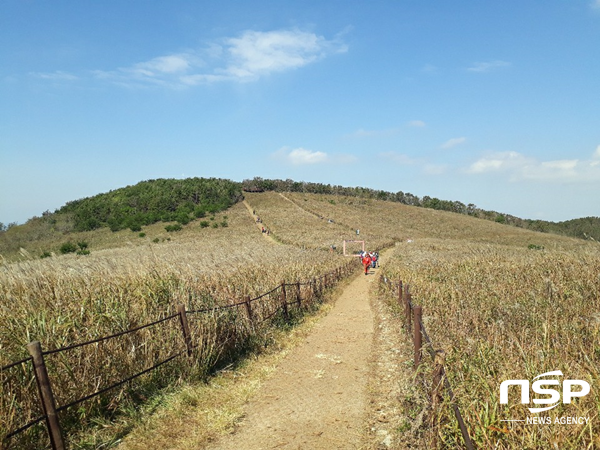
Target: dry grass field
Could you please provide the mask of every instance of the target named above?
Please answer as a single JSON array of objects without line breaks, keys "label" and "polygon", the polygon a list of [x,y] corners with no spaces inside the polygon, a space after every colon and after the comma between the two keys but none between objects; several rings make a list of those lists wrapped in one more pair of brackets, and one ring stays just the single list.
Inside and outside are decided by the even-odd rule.
[{"label": "dry grass field", "polygon": [[[341,256],[332,253],[281,245],[263,237],[243,205],[237,205],[227,211],[228,227],[202,228],[195,222],[160,243],[132,244],[118,248],[94,251],[88,256],[67,255],[43,259],[32,259],[0,266],[0,367],[28,356],[25,346],[30,341],[39,340],[44,350],[55,349],[130,329],[173,314],[178,304],[184,304],[189,310],[240,302],[246,295],[253,297],[269,291],[284,281],[307,280],[330,271],[346,262]],[[98,344],[48,356],[47,363],[55,384],[55,394],[60,405],[76,400],[75,394],[91,393],[168,357],[183,346],[178,320],[169,320],[150,329]],[[191,368],[182,357],[150,377],[147,389],[167,384],[185,375],[202,376],[215,362],[227,354],[245,351],[247,330],[237,328],[238,308],[192,320],[193,331],[204,340],[202,364]],[[17,366],[1,373],[0,396],[0,435],[40,415],[30,371],[26,366]],[[77,412],[70,420],[80,423],[92,418],[102,409],[116,407],[101,400]],[[278,293],[264,298],[267,303],[278,301]]]},{"label": "dry grass field", "polygon": [[[600,444],[598,424],[600,409],[600,393],[595,387],[599,382],[600,345],[600,249],[598,245],[576,245],[569,251],[566,242],[556,242],[557,250],[527,248],[521,244],[478,243],[425,237],[396,247],[393,260],[385,269],[385,277],[410,283],[414,304],[423,305],[423,322],[436,348],[446,351],[447,372],[454,389],[458,403],[477,448],[513,449],[518,448],[548,448],[549,443],[556,448],[595,448]],[[560,404],[550,411],[536,414],[541,417],[589,417],[588,424],[566,425],[529,425],[525,422],[501,422],[510,419],[526,420],[531,414],[519,401],[518,393],[512,392],[509,405],[500,405],[499,390],[502,381],[512,379],[533,380],[537,375],[561,369],[565,379],[586,380],[592,387],[590,394],[571,404]],[[447,404],[440,412],[439,448],[455,448],[463,441],[450,408]]]},{"label": "dry grass field", "polygon": [[[598,378],[600,318],[600,247],[597,243],[532,232],[466,216],[386,202],[347,197],[271,192],[246,194],[246,199],[277,242],[262,236],[246,207],[240,203],[209,220],[209,224],[226,222],[228,226],[204,227],[196,220],[175,233],[166,233],[163,223],[144,228],[145,236],[127,231],[114,233],[104,230],[71,236],[74,241],[89,241],[90,256],[65,255],[39,260],[39,251],[59,244],[59,240],[21,243],[25,251],[0,266],[0,366],[28,356],[24,344],[39,339],[44,349],[52,349],[132,328],[172,314],[179,303],[192,309],[231,303],[266,292],[282,282],[315,277],[345,263],[340,254],[342,239],[357,239],[356,228],[371,250],[397,243],[394,258],[384,269],[386,277],[410,283],[415,302],[424,306],[424,322],[436,346],[447,351],[448,372],[472,435],[479,448],[542,448],[541,443],[556,442],[556,448],[583,448],[597,442],[600,399],[594,387]],[[57,380],[57,397],[62,404],[73,400],[72,392],[92,392],[184,347],[176,319],[122,339],[96,344],[93,353],[83,348],[49,356],[49,369]],[[246,351],[248,330],[235,326],[235,309],[196,321],[193,325],[195,336],[206,335],[204,364],[192,366],[182,358],[147,377],[134,393],[124,388],[114,400],[103,399],[76,410],[69,419],[74,423],[98,423],[131,398],[134,406],[159,387],[193,377],[203,377],[216,359]],[[499,385],[504,379],[529,379],[552,370],[562,370],[567,378],[589,380],[593,392],[573,405],[560,405],[548,414],[590,416],[590,426],[508,426],[499,420],[526,416],[527,409],[516,402],[506,407],[498,403]],[[0,435],[41,413],[34,396],[36,388],[29,371],[20,366],[0,373]],[[439,448],[455,448],[461,440],[449,407],[440,412]]]}]

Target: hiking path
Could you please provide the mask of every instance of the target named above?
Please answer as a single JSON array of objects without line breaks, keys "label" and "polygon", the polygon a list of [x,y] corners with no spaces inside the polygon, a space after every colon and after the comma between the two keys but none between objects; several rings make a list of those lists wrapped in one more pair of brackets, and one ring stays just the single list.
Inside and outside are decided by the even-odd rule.
[{"label": "hiking path", "polygon": [[246,406],[245,414],[232,433],[221,438],[209,445],[208,449],[356,449],[364,446],[368,418],[370,358],[374,332],[374,319],[369,300],[369,291],[376,279],[377,269],[371,269],[368,275],[361,274],[349,282],[327,315],[321,319],[302,343],[291,351],[282,361],[272,377],[267,380],[256,395]]}]

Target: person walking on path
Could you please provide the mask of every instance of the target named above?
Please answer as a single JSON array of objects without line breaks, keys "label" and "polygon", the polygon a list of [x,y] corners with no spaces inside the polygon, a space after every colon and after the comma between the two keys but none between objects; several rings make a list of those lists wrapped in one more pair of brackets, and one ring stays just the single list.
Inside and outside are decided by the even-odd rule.
[{"label": "person walking on path", "polygon": [[362,258],[362,263],[364,267],[365,273],[366,276],[368,273],[369,267],[372,261],[368,253],[365,253]]}]

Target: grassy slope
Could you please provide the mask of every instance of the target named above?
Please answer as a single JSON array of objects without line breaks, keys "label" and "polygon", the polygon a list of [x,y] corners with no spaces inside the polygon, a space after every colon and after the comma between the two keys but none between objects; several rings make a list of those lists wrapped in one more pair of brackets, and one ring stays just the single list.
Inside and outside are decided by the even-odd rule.
[{"label": "grassy slope", "polygon": [[[295,205],[276,193],[247,194],[246,199],[279,241],[293,245],[275,245],[261,235],[243,205],[239,204],[216,216],[218,222],[227,214],[229,227],[200,229],[198,221],[194,221],[177,233],[166,233],[162,224],[144,227],[145,239],[130,231],[112,232],[100,230],[68,236],[75,242],[81,239],[89,242],[92,253],[88,258],[71,255],[37,261],[37,253],[65,241],[66,236],[57,231],[30,242],[23,239],[19,243],[32,254],[33,261],[0,266],[0,276],[12,278],[12,291],[0,296],[2,305],[13,304],[11,327],[5,327],[3,349],[17,337],[19,346],[32,337],[41,339],[46,347],[72,342],[74,329],[80,337],[105,334],[117,324],[125,329],[129,324],[130,311],[143,312],[135,318],[140,324],[156,314],[158,308],[172,307],[173,303],[185,298],[188,286],[210,286],[224,298],[242,291],[260,292],[287,276],[295,277],[336,263],[334,256],[302,251],[301,247],[326,249],[333,243],[340,248],[342,239],[356,239],[354,229],[359,228],[370,249],[394,240],[405,241],[409,238],[426,246],[427,252],[419,253],[411,263],[418,267],[418,259],[434,263],[449,253],[458,255],[459,261],[484,252],[479,246],[493,245],[499,254],[527,251],[527,245],[534,244],[556,253],[597,252],[597,243],[529,231],[466,216],[387,202],[346,197],[308,194],[285,194]],[[165,298],[150,305],[130,300],[155,288],[157,283],[163,285]],[[58,301],[45,293],[42,288],[56,281],[64,288]],[[89,310],[83,319],[77,315],[83,304],[94,304],[98,310]],[[112,308],[119,309],[125,299],[131,302],[111,319]],[[67,310],[67,320],[55,321],[52,316]],[[11,351],[5,362],[22,355]],[[398,258],[399,267],[408,261],[400,254]],[[18,330],[18,326],[27,326],[26,337]],[[39,310],[33,317],[28,310],[34,306]],[[101,303],[88,303],[95,298],[102,299]],[[13,254],[15,258],[26,260],[30,258]],[[493,268],[485,275],[494,278]],[[157,244],[150,242],[156,237],[161,241]],[[13,238],[12,229],[5,236]],[[312,267],[318,259],[320,267]],[[519,270],[527,271],[526,265]]]},{"label": "grassy slope", "polygon": [[371,236],[381,240],[392,239],[398,241],[427,238],[456,239],[472,242],[493,243],[526,248],[530,244],[538,245],[548,248],[572,249],[577,248],[594,248],[595,243],[572,238],[530,231],[481,219],[453,213],[376,200],[363,200],[351,197],[329,196],[290,193],[285,195],[305,208],[319,215],[333,219],[337,224],[344,224],[352,229],[360,227],[361,235],[368,241]]},{"label": "grassy slope", "polygon": [[[261,235],[245,207],[239,203],[227,211],[229,227],[201,228],[198,221],[191,223],[178,233],[156,232],[172,239],[157,244],[135,237],[131,244],[117,232],[105,246],[122,244],[120,247],[98,250],[91,246],[92,252],[89,256],[66,255],[43,259],[37,258],[0,266],[0,365],[26,357],[25,344],[32,340],[40,340],[44,349],[51,349],[128,329],[174,313],[175,305],[182,303],[193,309],[240,300],[245,295],[255,296],[270,290],[284,280],[288,282],[320,275],[341,264],[344,258],[315,250],[304,251],[294,246],[279,245]],[[160,334],[144,332],[104,343],[90,354],[89,349],[73,350],[63,357],[51,357],[49,369],[55,383],[55,392],[61,405],[73,399],[73,392],[93,392],[99,386],[104,386],[168,356],[181,342],[177,322],[171,320]],[[208,360],[191,369],[183,358],[169,364],[166,370],[144,382],[147,391],[185,374],[195,376],[208,368],[218,356],[241,348],[237,341],[248,333],[226,314],[206,322],[199,317],[190,326],[207,339],[216,339],[207,343],[214,348],[213,356],[207,351]],[[35,396],[29,391],[31,375],[17,369],[0,374],[0,433],[37,416],[39,412]],[[265,297],[267,305],[278,301],[278,295]],[[91,419],[98,413],[84,409],[85,419]],[[96,231],[85,234],[88,241],[100,234]],[[268,314],[259,307],[254,313],[259,316]],[[92,402],[85,405],[93,409],[99,405]],[[18,410],[12,402],[13,394],[17,400]]]}]

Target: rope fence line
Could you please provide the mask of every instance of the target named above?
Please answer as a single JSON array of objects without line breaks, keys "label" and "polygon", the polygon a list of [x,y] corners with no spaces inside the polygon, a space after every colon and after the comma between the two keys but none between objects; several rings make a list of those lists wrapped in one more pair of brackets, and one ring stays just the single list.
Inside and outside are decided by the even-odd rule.
[{"label": "rope fence line", "polygon": [[147,328],[148,328],[166,321],[178,316],[178,314],[174,314],[147,324],[143,325],[130,329],[111,335],[80,343],[51,350],[45,351],[43,353],[44,356],[66,351],[85,346],[97,343],[119,337]]},{"label": "rope fence line", "polygon": [[[446,375],[445,362],[445,352],[442,350],[436,350],[427,332],[422,320],[422,306],[413,304],[409,284],[403,284],[401,279],[397,284],[398,292],[398,303],[404,310],[404,318],[406,330],[410,335],[412,327],[414,350],[414,363],[415,371],[419,367],[421,360],[421,353],[424,348],[428,351],[434,362],[433,379],[431,396],[433,412],[438,407],[442,396],[440,392],[440,388],[444,388],[457,421],[467,450],[475,450],[463,418],[458,407],[455,400],[455,396],[450,383]],[[393,289],[395,288],[396,283],[384,277],[380,277],[380,282]],[[424,346],[421,338],[425,339],[426,345]]]},{"label": "rope fence line", "polygon": [[102,389],[78,399],[60,407],[56,408],[56,412],[60,412],[78,404],[91,399],[95,397],[111,390],[145,374],[171,361],[184,353],[184,349],[156,364],[151,367],[144,370]]},{"label": "rope fence line", "polygon": [[47,416],[41,416],[36,419],[35,419],[15,430],[11,432],[5,436],[4,440],[8,440],[14,436],[23,432],[35,425],[45,420]]},{"label": "rope fence line", "polygon": [[[26,346],[31,356],[0,367],[0,374],[20,365],[31,363],[36,382],[43,415],[11,431],[0,437],[0,449],[8,449],[12,438],[45,420],[52,450],[63,450],[67,448],[60,424],[59,414],[74,406],[89,400],[127,383],[172,361],[187,351],[188,356],[193,356],[193,350],[199,347],[194,344],[187,317],[188,315],[211,312],[245,306],[248,320],[252,326],[263,324],[282,311],[285,321],[290,319],[288,306],[302,306],[301,286],[311,286],[304,300],[321,297],[323,290],[334,285],[337,281],[350,274],[358,267],[353,260],[321,276],[306,281],[290,283],[284,281],[273,289],[252,299],[246,296],[243,301],[231,304],[196,310],[186,310],[185,305],[177,305],[177,312],[147,324],[95,339],[51,350],[43,351],[38,341],[31,342]],[[177,317],[179,318],[186,348],[175,353],[150,367],[117,382],[61,406],[57,407],[44,357],[116,338],[160,324]],[[252,303],[280,290],[279,298],[274,301],[277,305],[268,315],[260,318],[254,316]],[[296,288],[295,294],[287,295],[286,288]],[[288,301],[288,297],[295,296],[295,300]]]},{"label": "rope fence line", "polygon": [[0,367],[0,372],[6,371],[11,368],[24,363],[30,362],[32,359],[32,357],[31,356],[15,362],[14,362],[4,366]]}]

